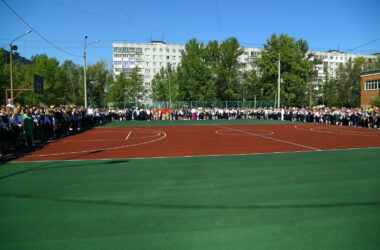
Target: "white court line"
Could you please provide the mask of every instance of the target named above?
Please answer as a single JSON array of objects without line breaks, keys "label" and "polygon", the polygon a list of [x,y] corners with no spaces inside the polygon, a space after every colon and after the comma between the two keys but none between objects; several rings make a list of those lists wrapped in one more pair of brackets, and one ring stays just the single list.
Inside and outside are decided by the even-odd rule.
[{"label": "white court line", "polygon": [[321,149],[304,145],[287,141],[279,139],[268,137],[269,136],[255,134],[242,130],[230,128],[223,126],[218,126],[216,127],[221,127],[229,130],[236,131],[247,134],[264,138],[280,142],[288,144],[297,146],[314,150],[319,151],[321,151]]},{"label": "white court line", "polygon": [[[355,150],[378,149],[380,149],[380,147],[368,147],[364,148],[353,148],[331,149],[322,150],[308,151],[295,151],[273,152],[254,153],[232,154],[210,155],[198,155],[190,156],[195,158],[198,157],[218,157],[251,156],[260,155],[283,154],[301,153],[314,152],[325,152],[334,151]],[[45,163],[46,162],[65,162],[88,161],[99,161],[122,160],[135,160],[158,159],[170,159],[183,158],[183,156],[162,156],[160,157],[147,157],[143,158],[141,157],[119,158],[114,158],[92,159],[82,159],[60,160],[50,160],[28,161],[13,161],[7,162],[10,164],[24,163],[37,162]],[[189,155],[188,158],[190,157]]]},{"label": "white court line", "polygon": [[330,129],[330,127],[318,127],[306,126],[312,124],[303,124],[303,126],[301,127],[308,127],[306,128],[301,128],[300,126],[302,125],[293,125],[296,129],[308,132],[331,134],[341,135],[358,136],[377,137],[380,135],[380,132],[375,131],[371,134],[367,133],[363,133],[363,132],[367,132],[369,130],[365,131],[361,129],[368,129],[370,128],[351,127],[361,131],[349,130],[339,130],[339,126],[335,128]]},{"label": "white court line", "polygon": [[130,131],[126,138],[125,139],[126,142],[129,138],[132,132],[132,130],[130,130]]},{"label": "white court line", "polygon": [[[225,130],[218,130],[214,132],[217,134],[222,135],[239,136],[245,136],[245,135],[240,133],[240,132],[235,134],[231,133],[227,133],[223,132],[227,130]],[[260,132],[264,131],[266,133],[260,134],[253,134],[256,135],[269,135],[274,134],[274,132],[269,130],[255,130],[251,130],[251,134],[253,131],[257,132],[258,131],[262,131]],[[245,131],[247,132],[246,129]]]},{"label": "white court line", "polygon": [[[87,150],[81,151],[71,152],[55,153],[51,154],[35,155],[28,155],[24,157],[45,157],[61,155],[73,154],[86,153],[94,152],[99,151],[105,151],[124,148],[135,146],[138,146],[155,142],[164,139],[167,135],[166,133],[158,130],[153,130],[157,132],[158,136],[162,136],[157,139],[149,141],[138,143],[125,145],[123,146],[114,147],[98,149]],[[129,134],[130,136],[131,132],[131,130]],[[127,135],[127,137],[126,140],[128,137]]]}]

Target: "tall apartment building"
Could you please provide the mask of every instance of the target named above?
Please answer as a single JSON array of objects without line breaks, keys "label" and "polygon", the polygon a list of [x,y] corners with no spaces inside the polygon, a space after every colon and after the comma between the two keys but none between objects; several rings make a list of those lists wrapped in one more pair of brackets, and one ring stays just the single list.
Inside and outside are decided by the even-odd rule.
[{"label": "tall apartment building", "polygon": [[[318,77],[314,80],[318,84],[324,82],[327,72],[328,78],[332,78],[336,77],[336,72],[340,64],[346,64],[350,59],[353,60],[360,57],[367,59],[370,62],[376,58],[376,55],[356,54],[350,54],[341,52],[337,50],[329,50],[331,51],[323,52],[313,51],[314,56],[312,59],[316,58],[321,60],[323,64],[315,65],[315,69],[318,73]],[[325,73],[325,67],[328,70]]]},{"label": "tall apartment building", "polygon": [[[158,73],[161,68],[166,66],[169,62],[175,69],[181,63],[181,54],[185,49],[185,45],[175,44],[166,44],[165,42],[157,41],[153,41],[150,43],[113,43],[113,71],[114,77],[118,76],[121,72],[130,73],[135,67],[139,67],[144,78],[144,85],[149,90],[151,85],[151,81],[156,73]],[[322,64],[314,66],[318,73],[318,77],[314,81],[316,88],[323,83],[325,76],[324,70],[326,67],[329,77],[335,77],[338,66],[345,63],[350,59],[361,57],[371,60],[375,59],[376,55],[354,54],[348,54],[334,50],[325,52],[311,51],[315,56],[311,59],[317,58],[322,60]],[[242,47],[244,51],[242,55],[239,57],[239,61],[247,64],[248,71],[252,67],[249,63],[261,56],[262,48]]]},{"label": "tall apartment building", "polygon": [[130,73],[135,67],[139,67],[144,78],[144,85],[148,90],[150,87],[151,81],[156,73],[158,73],[162,67],[166,67],[169,62],[175,69],[180,64],[182,57],[181,55],[185,47],[184,45],[172,44],[168,44],[158,41],[154,41],[150,43],[113,43],[113,73],[116,78],[121,72]]}]

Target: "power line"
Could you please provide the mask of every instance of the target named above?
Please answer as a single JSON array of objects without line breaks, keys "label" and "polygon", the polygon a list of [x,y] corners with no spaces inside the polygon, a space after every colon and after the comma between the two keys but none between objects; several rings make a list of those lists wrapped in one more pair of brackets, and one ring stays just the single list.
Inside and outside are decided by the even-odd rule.
[{"label": "power line", "polygon": [[[125,24],[131,25],[135,27],[140,29],[144,29],[152,32],[156,32],[163,33],[163,31],[139,25],[135,22],[133,20],[129,15],[123,6],[118,2],[117,3],[129,20],[129,22],[124,21],[117,18],[111,17],[94,12],[69,5],[53,0],[45,0],[47,1],[54,4],[59,5],[64,7],[91,15],[103,18],[103,19],[110,20]],[[166,32],[165,33],[170,35],[173,37],[182,38],[174,34]]]},{"label": "power line", "polygon": [[379,38],[376,38],[376,39],[366,43],[358,46],[352,49],[347,50],[344,52],[352,51],[365,46],[375,42],[379,40],[380,40],[380,36]]},{"label": "power line", "polygon": [[55,48],[68,55],[75,57],[81,57],[83,56],[76,55],[68,52],[62,49],[51,42],[35,29],[19,15],[5,0],[1,0],[6,6],[9,9],[27,26],[32,30],[41,38],[46,42],[53,46]]}]

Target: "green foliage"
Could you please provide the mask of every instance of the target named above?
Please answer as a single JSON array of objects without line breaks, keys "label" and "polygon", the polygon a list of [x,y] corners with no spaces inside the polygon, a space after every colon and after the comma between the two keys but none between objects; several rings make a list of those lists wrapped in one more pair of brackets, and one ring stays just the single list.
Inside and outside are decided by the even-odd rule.
[{"label": "green foliage", "polygon": [[125,74],[123,71],[117,78],[116,80],[110,88],[109,93],[109,101],[120,103],[125,101],[125,88],[127,80],[126,79]]},{"label": "green foliage", "polygon": [[156,101],[168,100],[168,90],[169,82],[173,89],[172,100],[195,101],[235,100],[241,100],[242,96],[241,91],[241,80],[239,71],[243,65],[237,61],[242,52],[236,38],[230,38],[220,44],[216,41],[212,41],[205,45],[196,41],[196,39],[190,40],[185,47],[185,51],[182,55],[182,60],[180,65],[175,72],[165,70],[158,73],[152,82],[153,87],[152,92],[152,98]]},{"label": "green foliage", "polygon": [[380,56],[379,54],[376,58],[376,59],[370,61],[368,66],[368,70],[380,70]]},{"label": "green foliage", "polygon": [[380,96],[376,97],[373,101],[372,99],[371,105],[376,107],[380,107]]},{"label": "green foliage", "polygon": [[152,81],[152,89],[151,98],[156,101],[177,101],[178,95],[178,87],[176,77],[177,76],[170,63],[166,65],[168,66],[161,68],[160,72],[156,75]]},{"label": "green foliage", "polygon": [[87,88],[88,101],[91,106],[96,106],[100,107],[105,106],[105,89],[108,84],[110,72],[106,68],[107,66],[105,61],[100,61],[93,65],[90,65],[87,69]]},{"label": "green foliage", "polygon": [[144,96],[146,92],[146,90],[144,86],[143,85],[143,77],[140,73],[140,69],[136,66],[127,79],[126,85],[125,87],[126,93],[126,97],[130,100],[136,101],[141,100]]},{"label": "green foliage", "polygon": [[258,61],[259,71],[260,76],[259,87],[261,93],[260,97],[266,99],[274,99],[277,90],[278,68],[278,62],[280,59],[281,65],[281,104],[287,106],[307,106],[307,99],[308,87],[316,73],[313,69],[316,62],[309,59],[314,55],[308,52],[308,45],[306,41],[301,39],[297,40],[284,34],[279,35],[273,34],[264,46],[264,50],[261,57]]},{"label": "green foliage", "polygon": [[329,80],[326,84],[326,104],[330,106],[349,107],[356,107],[360,105],[360,74],[367,69],[369,66],[367,62],[364,58],[357,58],[353,60],[350,58],[346,64],[340,64],[336,72],[336,78]]},{"label": "green foliage", "polygon": [[[42,76],[44,81],[44,94],[36,94],[32,91],[27,91],[20,93],[14,90],[15,103],[34,105],[46,104],[65,105],[69,104],[80,105],[84,105],[84,98],[83,67],[79,66],[68,60],[61,65],[56,58],[50,58],[44,54],[33,56],[30,65],[23,64],[16,60],[13,61],[13,89],[33,89],[34,83],[34,75]],[[89,65],[87,71],[87,92],[90,105],[103,106],[105,98],[105,89],[107,85],[112,79],[111,73],[107,70],[105,61],[101,61],[93,65]],[[7,60],[7,54],[1,49],[0,58],[0,87],[2,90],[10,88],[9,63]],[[5,98],[3,94],[0,97],[1,103],[5,103]],[[15,57],[18,55],[15,52]]]},{"label": "green foliage", "polygon": [[123,71],[116,79],[116,80],[110,87],[108,95],[108,100],[111,102],[117,103],[132,102],[136,102],[140,100],[145,95],[146,91],[143,85],[143,79],[139,71],[141,71],[137,67],[127,76]]},{"label": "green foliage", "polygon": [[[329,78],[327,69],[328,65],[324,66],[325,76],[323,87],[317,92],[311,89],[313,79],[317,77],[313,66],[323,62],[310,59],[314,56],[308,52],[308,45],[306,41],[301,39],[297,40],[285,34],[273,35],[267,40],[261,57],[254,58],[250,69],[238,60],[243,52],[236,38],[230,38],[220,43],[216,41],[211,41],[207,44],[200,43],[195,39],[189,41],[185,46],[180,65],[175,69],[169,64],[158,72],[152,81],[150,97],[155,101],[231,101],[274,100],[277,91],[278,61],[281,60],[281,106],[307,106],[322,103],[328,106],[358,106],[360,99],[360,75],[361,71],[380,69],[380,56],[369,62],[362,58],[348,61],[345,65],[339,65],[334,78]],[[44,94],[36,94],[31,91],[24,92],[17,96],[16,103],[36,105],[42,104],[67,104],[84,105],[84,98],[83,67],[75,64],[71,61],[64,61],[61,65],[56,58],[50,58],[44,54],[32,56],[32,65],[21,64],[18,60],[13,60],[13,87],[33,89],[33,74],[42,76],[44,80]],[[107,102],[139,102],[145,97],[147,92],[143,84],[143,78],[137,66],[132,72],[127,75],[123,73],[114,80],[104,61],[100,61],[93,65],[89,65],[87,69],[87,90],[88,102],[90,106],[104,107]],[[0,49],[0,89],[10,89],[10,70],[6,52]],[[3,91],[0,97],[0,102],[5,103],[5,96]],[[318,95],[320,100],[310,98]]]}]

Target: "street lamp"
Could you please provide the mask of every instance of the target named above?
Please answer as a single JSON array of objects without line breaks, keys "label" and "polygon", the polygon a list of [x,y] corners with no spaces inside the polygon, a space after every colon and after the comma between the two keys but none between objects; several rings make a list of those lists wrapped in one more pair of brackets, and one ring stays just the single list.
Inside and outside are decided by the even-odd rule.
[{"label": "street lamp", "polygon": [[86,74],[86,50],[87,46],[100,42],[102,40],[97,40],[94,42],[87,44],[87,40],[88,36],[86,35],[85,34],[84,49],[84,105],[86,109],[87,107],[87,91]]},{"label": "street lamp", "polygon": [[31,33],[32,31],[33,30],[29,30],[24,33],[11,41],[10,45],[9,43],[10,49],[10,82],[11,98],[11,102],[13,105],[13,57],[12,59],[13,54],[12,52],[13,50],[17,50],[17,46],[12,44],[14,42],[25,35]]}]

